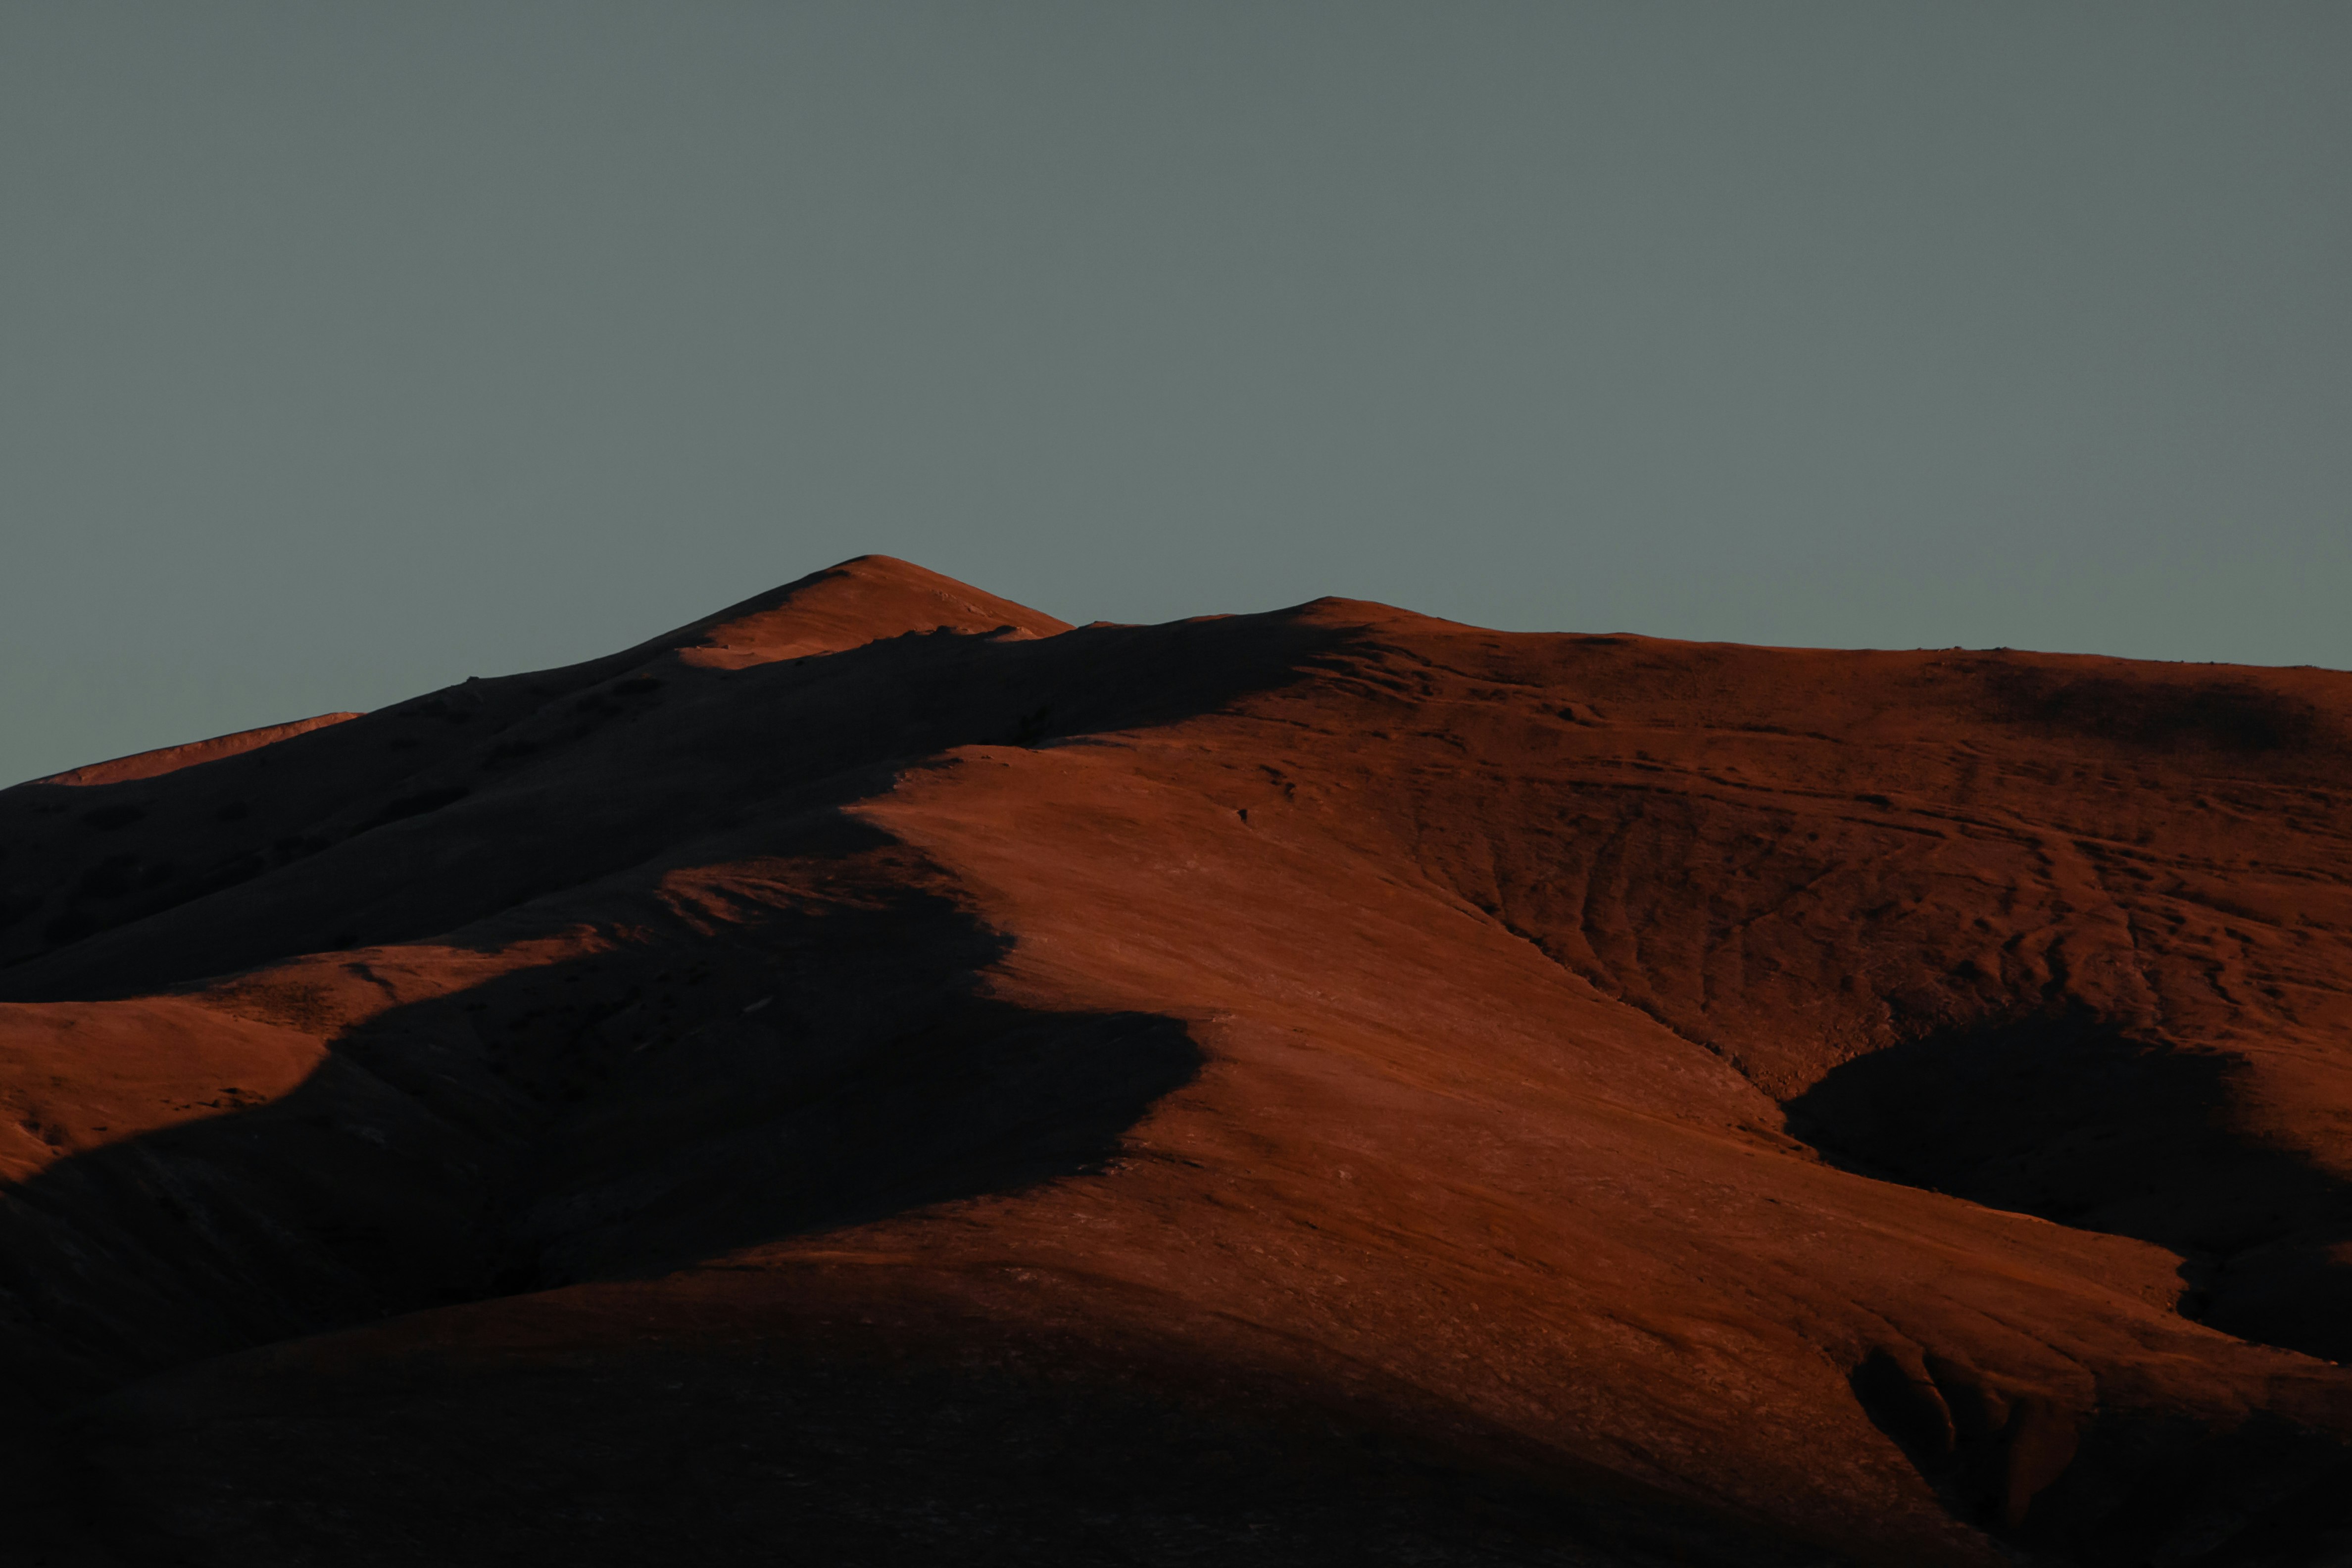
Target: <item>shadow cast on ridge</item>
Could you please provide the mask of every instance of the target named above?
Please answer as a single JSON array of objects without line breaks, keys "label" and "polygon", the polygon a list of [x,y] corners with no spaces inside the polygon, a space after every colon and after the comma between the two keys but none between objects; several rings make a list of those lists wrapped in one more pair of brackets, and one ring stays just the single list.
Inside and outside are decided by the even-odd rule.
[{"label": "shadow cast on ridge", "polygon": [[[1789,1130],[1843,1168],[2090,1230],[2132,1237],[2183,1254],[2181,1312],[2237,1336],[2337,1360],[2352,1359],[2352,1314],[2317,1310],[2316,1300],[2352,1305],[2352,1270],[2330,1262],[2331,1249],[2352,1234],[2352,1189],[2294,1155],[2232,1131],[2226,1118],[2234,1064],[2226,1055],[2137,1039],[2083,1010],[1930,1033],[1842,1065],[1785,1107]],[[2273,1276],[2284,1268],[2320,1292],[2273,1289]]]},{"label": "shadow cast on ridge", "polygon": [[1016,746],[1178,723],[1286,685],[1349,640],[1351,632],[1279,613],[1152,626],[1097,626],[1024,641],[945,632],[908,633],[854,648],[737,669],[695,667],[667,652],[626,670],[605,660],[585,688],[530,675],[450,689],[268,748],[148,780],[83,789],[30,784],[1,792],[0,1001],[120,998],[309,952],[423,940],[659,857],[723,825],[846,804],[887,787],[891,772],[961,746]]},{"label": "shadow cast on ridge", "polygon": [[[749,1246],[1099,1170],[1153,1102],[1192,1079],[1202,1059],[1181,1021],[1145,1014],[1043,1014],[983,995],[980,977],[1008,944],[957,902],[943,874],[872,826],[827,811],[763,837],[792,839],[803,883],[761,900],[756,878],[731,886],[723,921],[629,886],[612,893],[595,951],[383,1013],[341,1037],[301,1087],[279,1100],[81,1152],[0,1194],[0,1363],[38,1405],[53,1408],[173,1365],[387,1315],[568,1282],[656,1274]],[[260,982],[240,1004],[267,1010],[274,997]]]}]

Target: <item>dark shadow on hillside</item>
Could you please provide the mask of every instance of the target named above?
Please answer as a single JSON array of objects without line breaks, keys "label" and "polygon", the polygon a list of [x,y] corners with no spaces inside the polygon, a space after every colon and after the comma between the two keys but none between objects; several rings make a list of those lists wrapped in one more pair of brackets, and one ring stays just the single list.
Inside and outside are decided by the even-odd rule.
[{"label": "dark shadow on hillside", "polygon": [[[2184,1254],[2182,1312],[2240,1336],[2339,1360],[2352,1359],[2352,1316],[2326,1304],[2352,1302],[2352,1276],[2327,1262],[2329,1243],[2352,1236],[2352,1190],[2297,1158],[2233,1131],[2226,1120],[2233,1066],[2227,1056],[2139,1040],[2079,1011],[1930,1034],[1845,1063],[1786,1107],[1789,1129],[1843,1168],[2087,1229],[2149,1241]],[[2308,1291],[2276,1289],[2280,1269],[2301,1270]]]},{"label": "dark shadow on hillside", "polygon": [[2315,706],[2245,679],[2218,680],[2200,685],[2075,673],[2036,666],[1981,662],[1975,667],[1982,671],[2000,721],[2026,727],[2082,735],[2110,742],[2151,749],[2203,748],[2246,757],[2289,751],[2335,750],[2338,739]]},{"label": "dark shadow on hillside", "polygon": [[[2146,1239],[2183,1255],[2181,1312],[2242,1338],[2341,1360],[2352,1352],[2352,1270],[2309,1268],[2308,1244],[2352,1234],[2352,1194],[2302,1161],[2232,1131],[2226,1119],[2234,1066],[2229,1057],[2137,1039],[2085,1012],[2009,1020],[1930,1034],[1844,1064],[1786,1107],[1789,1128],[1842,1168],[2085,1229]],[[2282,1564],[2300,1561],[2347,1524],[2343,1450],[2338,1441],[2263,1414],[2218,1443],[2194,1425],[2086,1423],[1930,1345],[1924,1352],[1876,1350],[1853,1370],[1852,1385],[1860,1408],[1894,1440],[1955,1515],[2028,1549],[2085,1563]],[[2305,1266],[2290,1289],[2278,1289],[2280,1257]],[[2283,1543],[2283,1555],[2265,1556],[2261,1542]]]},{"label": "dark shadow on hillside", "polygon": [[2282,1568],[2341,1560],[2332,1552],[2352,1532],[2352,1459],[2340,1438],[2271,1411],[2257,1411],[2222,1434],[2189,1421],[2104,1421],[2095,1409],[2085,1419],[2037,1394],[2006,1386],[1963,1357],[1879,1348],[1854,1366],[1849,1382],[1859,1406],[1900,1448],[1953,1515],[2035,1554],[2029,1560],[2120,1568],[2174,1563],[2182,1568]]},{"label": "dark shadow on hillside", "polygon": [[[959,903],[940,869],[866,823],[828,811],[785,823],[740,857],[795,857],[791,887],[742,880],[693,909],[625,891],[604,904],[625,944],[386,1013],[337,1040],[331,1061],[285,1100],[82,1155],[6,1196],[0,1251],[9,1287],[45,1291],[21,1323],[82,1363],[51,1407],[149,1371],[400,1311],[584,1280],[647,1276],[747,1246],[1098,1171],[1152,1103],[1192,1080],[1202,1058],[1179,1020],[1142,1013],[1040,1013],[982,993],[1008,944]],[[1028,1341],[959,1318],[946,1329],[901,1329],[896,1296],[846,1304],[824,1332],[719,1343],[695,1317],[630,1311],[619,1338],[491,1369],[392,1357],[256,1393],[231,1363],[192,1401],[153,1385],[80,1405],[0,1468],[0,1497],[62,1563],[100,1541],[131,1562],[257,1564],[572,1562],[772,1562],[779,1539],[816,1561],[1509,1563],[1798,1566],[1820,1553],[1641,1490],[1561,1479],[1556,1456],[1517,1450],[1408,1404],[1381,1409],[1350,1373],[1349,1406],[1221,1361],[1145,1367],[1130,1344],[1080,1357],[1059,1328]]]},{"label": "dark shadow on hillside", "polygon": [[845,651],[733,670],[696,668],[663,653],[640,668],[601,662],[584,687],[529,676],[459,687],[247,754],[149,780],[81,790],[30,785],[0,793],[0,1001],[84,1000],[124,996],[312,952],[419,940],[647,860],[749,813],[840,805],[887,786],[889,773],[961,745],[1022,745],[1176,723],[1287,685],[1357,635],[1278,613],[1164,626],[1087,627],[1034,641],[915,632]]},{"label": "dark shadow on hillside", "polygon": [[[41,790],[6,792],[28,815],[7,846],[14,875],[29,847],[56,848],[68,892],[87,883],[75,855],[197,865],[219,852],[241,881],[104,929],[7,973],[0,997],[28,1002],[127,995],[324,949],[345,951],[439,935],[498,916],[499,943],[564,927],[617,899],[632,935],[624,951],[392,1011],[341,1038],[310,1080],[285,1100],[97,1149],[0,1195],[0,1363],[47,1406],[161,1367],[423,1306],[658,1268],[738,1247],[1092,1169],[1146,1108],[1196,1069],[1181,1025],[1160,1017],[1039,1016],[982,997],[975,980],[1002,952],[939,871],[840,810],[950,748],[1023,744],[1176,722],[1285,685],[1347,644],[1351,634],[1279,614],[1159,626],[1085,628],[1040,641],[915,633],[843,652],[728,672],[657,658],[660,674],[597,664],[590,690],[542,689],[539,676],[458,688],[245,756],[75,797],[91,840],[57,834]],[[681,919],[653,893],[662,867],[807,857],[831,867],[811,896],[704,927]]]},{"label": "dark shadow on hillside", "polygon": [[375,1367],[274,1380],[266,1374],[135,1391],[78,1423],[93,1461],[60,1478],[66,1518],[137,1561],[210,1568],[506,1568],[520,1563],[623,1568],[688,1559],[698,1564],[1120,1565],[1124,1568],[1284,1568],[1321,1563],[1417,1568],[1828,1568],[1823,1552],[1629,1485],[1564,1485],[1559,1458],[1431,1404],[1421,1391],[1355,1381],[1346,1395],[1249,1363],[1247,1349],[1214,1357],[1134,1334],[1100,1344],[966,1316],[943,1335],[916,1287],[883,1297],[833,1297],[821,1341],[787,1332],[730,1340],[677,1321],[649,1302],[629,1313],[635,1345],[589,1334],[562,1359],[412,1358],[388,1379]]},{"label": "dark shadow on hillside", "polygon": [[1181,1022],[1150,1015],[1039,1013],[982,995],[979,977],[1006,945],[954,899],[943,875],[878,831],[833,812],[779,827],[758,853],[799,855],[816,893],[736,900],[723,922],[677,911],[646,888],[616,892],[621,944],[592,957],[511,973],[471,989],[387,1012],[344,1036],[300,1089],[278,1100],[83,1152],[0,1195],[0,1358],[37,1403],[53,1408],[156,1369],[394,1313],[583,1279],[651,1274],[759,1243],[1098,1170],[1152,1102],[1192,1079],[1201,1058]]}]

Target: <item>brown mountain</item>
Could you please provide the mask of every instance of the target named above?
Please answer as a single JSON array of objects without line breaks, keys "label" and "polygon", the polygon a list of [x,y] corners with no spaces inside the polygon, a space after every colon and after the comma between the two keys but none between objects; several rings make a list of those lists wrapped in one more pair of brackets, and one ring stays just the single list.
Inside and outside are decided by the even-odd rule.
[{"label": "brown mountain", "polygon": [[2352,1559],[2352,676],[1992,652],[1848,653],[1490,632],[1352,601],[1152,626],[1066,625],[896,561],[864,557],[596,663],[454,687],[375,713],[150,755],[0,792],[0,1365],[13,1537],[26,1562],[251,1565],[722,1563],[2294,1564]]}]

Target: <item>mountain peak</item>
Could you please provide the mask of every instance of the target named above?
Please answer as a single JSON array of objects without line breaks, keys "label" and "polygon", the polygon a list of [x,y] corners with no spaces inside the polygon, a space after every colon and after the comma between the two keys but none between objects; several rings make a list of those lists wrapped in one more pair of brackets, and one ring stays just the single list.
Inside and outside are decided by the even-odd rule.
[{"label": "mountain peak", "polygon": [[897,636],[943,629],[977,636],[1009,626],[1027,637],[1047,637],[1070,629],[1068,623],[900,559],[868,553],[837,563],[750,598],[658,638],[651,645],[677,650],[686,663],[709,668],[733,668],[847,649]]}]

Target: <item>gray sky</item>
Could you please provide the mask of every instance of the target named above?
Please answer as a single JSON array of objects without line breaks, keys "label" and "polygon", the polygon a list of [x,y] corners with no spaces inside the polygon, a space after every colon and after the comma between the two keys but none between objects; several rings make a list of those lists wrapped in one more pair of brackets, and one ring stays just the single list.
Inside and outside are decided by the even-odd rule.
[{"label": "gray sky", "polygon": [[1349,594],[1491,625],[1811,645],[2009,645],[2147,657],[2352,667],[2352,5],[1374,3],[819,4],[0,0],[0,779],[608,650],[854,552],[895,552],[1071,619],[1150,620]]}]

